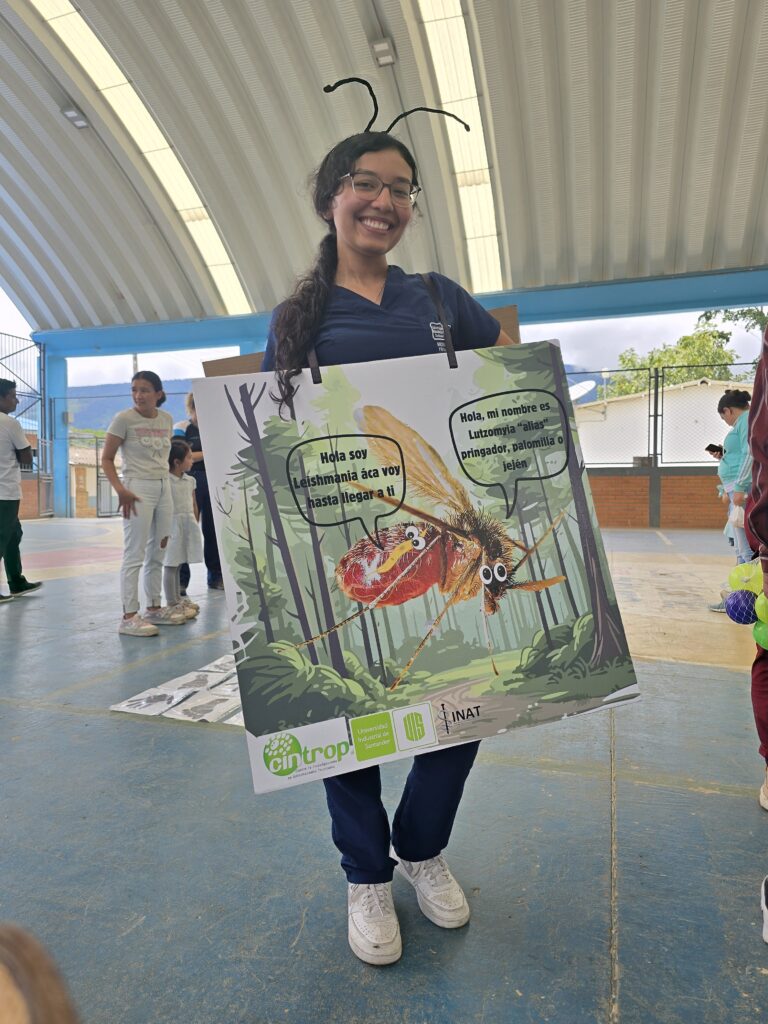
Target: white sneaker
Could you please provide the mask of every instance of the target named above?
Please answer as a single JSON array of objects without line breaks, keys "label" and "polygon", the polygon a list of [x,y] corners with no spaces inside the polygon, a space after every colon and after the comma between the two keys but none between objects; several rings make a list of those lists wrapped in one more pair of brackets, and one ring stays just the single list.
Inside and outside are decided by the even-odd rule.
[{"label": "white sneaker", "polygon": [[186,614],[174,606],[165,606],[155,610],[146,610],[143,617],[146,622],[159,626],[184,624],[187,620]]},{"label": "white sneaker", "polygon": [[409,862],[402,859],[392,849],[391,856],[398,860],[395,870],[405,877],[415,888],[419,906],[424,915],[437,925],[444,928],[457,928],[466,924],[470,917],[470,909],[463,891],[451,872],[442,854],[434,858],[419,862]]},{"label": "white sneaker", "polygon": [[759,801],[760,805],[764,810],[768,811],[768,765],[766,765],[765,777],[759,792]]},{"label": "white sneaker", "polygon": [[402,952],[402,945],[399,924],[392,899],[391,883],[363,884],[348,883],[348,934],[350,947],[358,958],[369,964],[382,965],[393,963],[400,959]]},{"label": "white sneaker", "polygon": [[193,601],[188,597],[184,595],[179,603],[185,607],[193,609],[197,612],[201,609],[199,604]]},{"label": "white sneaker", "polygon": [[768,944],[768,875],[763,880],[761,887],[761,905],[763,922],[762,937],[764,942]]},{"label": "white sneaker", "polygon": [[145,637],[157,635],[159,631],[157,627],[138,614],[128,618],[122,618],[118,630],[119,634],[138,637]]},{"label": "white sneaker", "polygon": [[198,610],[192,606],[187,606],[182,600],[176,604],[169,607],[173,610],[178,612],[184,615],[186,621],[196,618],[198,614]]}]

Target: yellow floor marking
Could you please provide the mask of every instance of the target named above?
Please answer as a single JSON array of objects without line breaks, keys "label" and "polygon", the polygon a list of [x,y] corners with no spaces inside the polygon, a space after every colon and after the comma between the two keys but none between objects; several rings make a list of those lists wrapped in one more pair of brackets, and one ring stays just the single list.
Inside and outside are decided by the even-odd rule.
[{"label": "yellow floor marking", "polygon": [[668,546],[673,546],[673,542],[659,530],[654,531],[658,537],[662,540],[662,542]]}]

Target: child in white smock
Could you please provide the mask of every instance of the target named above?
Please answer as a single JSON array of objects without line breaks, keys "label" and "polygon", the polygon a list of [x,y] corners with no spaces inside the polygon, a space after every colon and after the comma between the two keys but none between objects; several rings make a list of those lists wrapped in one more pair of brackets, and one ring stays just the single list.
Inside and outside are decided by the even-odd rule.
[{"label": "child in white smock", "polygon": [[203,561],[202,541],[197,519],[197,509],[194,496],[196,485],[195,479],[188,472],[192,465],[192,450],[188,442],[173,437],[169,454],[169,463],[173,509],[173,524],[164,559],[163,585],[167,603],[184,611],[186,618],[194,618],[199,610],[199,605],[180,593],[180,566],[185,563],[189,564]]}]

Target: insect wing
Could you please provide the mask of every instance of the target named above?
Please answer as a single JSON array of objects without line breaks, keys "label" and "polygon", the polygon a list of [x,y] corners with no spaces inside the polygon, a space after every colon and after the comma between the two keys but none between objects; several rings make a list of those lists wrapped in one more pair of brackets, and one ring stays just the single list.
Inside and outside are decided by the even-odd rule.
[{"label": "insect wing", "polygon": [[[408,490],[455,514],[465,511],[470,505],[469,497],[463,486],[452,476],[438,452],[415,431],[381,407],[365,406],[356,416],[361,429],[368,434],[390,437],[398,442],[403,450]],[[383,465],[393,465],[391,446],[379,443],[375,437],[370,437],[370,446]]]}]

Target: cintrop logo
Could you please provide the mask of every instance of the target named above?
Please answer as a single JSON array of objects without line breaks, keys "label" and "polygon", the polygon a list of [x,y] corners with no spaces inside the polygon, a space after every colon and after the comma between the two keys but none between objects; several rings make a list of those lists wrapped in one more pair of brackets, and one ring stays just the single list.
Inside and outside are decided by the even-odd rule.
[{"label": "cintrop logo", "polygon": [[350,751],[350,744],[345,741],[311,748],[303,747],[295,736],[289,733],[282,733],[269,740],[263,749],[263,757],[266,768],[271,774],[283,777],[292,775],[301,765],[313,765],[319,760],[329,762],[339,762]]},{"label": "cintrop logo", "polygon": [[403,726],[406,738],[412,742],[416,742],[425,736],[425,728],[422,715],[418,712],[408,712],[403,719]]}]

